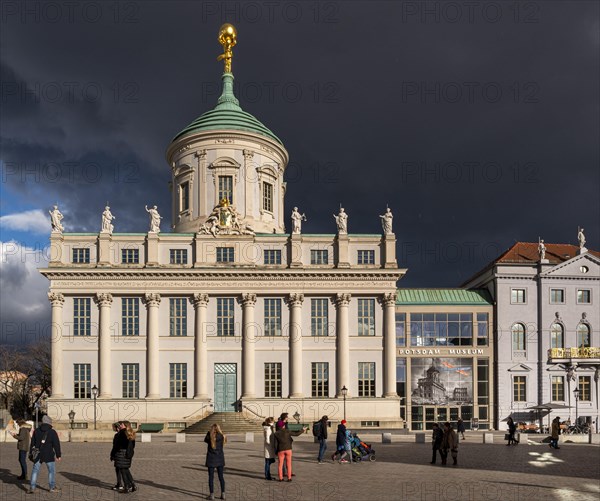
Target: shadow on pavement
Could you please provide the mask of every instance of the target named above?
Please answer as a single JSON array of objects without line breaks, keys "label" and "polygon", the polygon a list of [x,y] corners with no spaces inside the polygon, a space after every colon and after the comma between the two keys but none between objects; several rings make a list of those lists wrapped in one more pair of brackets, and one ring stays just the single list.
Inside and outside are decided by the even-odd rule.
[{"label": "shadow on pavement", "polygon": [[4,484],[11,485],[15,485],[22,490],[26,491],[28,488],[28,482],[24,482],[16,478],[18,476],[6,469],[0,469],[0,481]]}]

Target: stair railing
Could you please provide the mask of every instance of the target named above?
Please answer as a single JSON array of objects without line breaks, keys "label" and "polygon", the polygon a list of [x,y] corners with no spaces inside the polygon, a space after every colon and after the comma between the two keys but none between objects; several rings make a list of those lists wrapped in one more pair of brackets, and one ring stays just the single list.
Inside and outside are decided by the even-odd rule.
[{"label": "stair railing", "polygon": [[[202,405],[202,406],[199,410],[200,416],[201,414],[201,419],[204,419],[205,415],[204,414],[204,409],[208,407],[213,407],[213,404],[211,403],[206,403]],[[196,412],[193,412],[189,415],[188,416],[184,416],[183,419],[186,419],[194,415],[198,414],[198,411],[194,411]]]},{"label": "stair railing", "polygon": [[246,405],[242,405],[242,408],[253,414],[259,418],[263,420],[267,419],[263,416],[262,416],[255,412],[247,406]]}]

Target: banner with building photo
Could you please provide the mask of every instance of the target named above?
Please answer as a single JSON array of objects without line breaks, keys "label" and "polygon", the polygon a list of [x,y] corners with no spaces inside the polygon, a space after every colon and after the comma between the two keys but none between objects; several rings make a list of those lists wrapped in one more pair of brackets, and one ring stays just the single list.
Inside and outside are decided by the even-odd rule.
[{"label": "banner with building photo", "polygon": [[469,358],[445,358],[411,358],[411,399],[413,405],[460,405],[472,403],[473,399],[473,360]]}]

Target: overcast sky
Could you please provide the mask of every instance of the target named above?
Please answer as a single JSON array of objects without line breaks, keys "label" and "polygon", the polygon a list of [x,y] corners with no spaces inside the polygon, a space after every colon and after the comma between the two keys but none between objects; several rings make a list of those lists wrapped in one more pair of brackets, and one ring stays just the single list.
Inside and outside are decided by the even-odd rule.
[{"label": "overcast sky", "polygon": [[99,231],[101,211],[107,199],[116,217],[116,232],[145,232],[149,221],[143,205],[156,204],[168,219],[170,170],[163,156],[172,137],[200,114],[216,105],[223,65],[215,60],[221,49],[216,37],[221,23],[232,22],[239,29],[233,64],[239,103],[280,137],[291,156],[287,176],[286,215],[297,205],[308,217],[305,233],[335,233],[333,214],[342,202],[348,213],[350,233],[377,233],[387,203],[393,209],[399,264],[409,270],[400,287],[453,287],[462,282],[518,240],[577,244],[577,225],[585,227],[589,248],[600,248],[599,99],[599,3],[586,1],[506,2],[332,2],[92,1],[79,3],[6,0],[1,7],[1,224],[2,258],[1,297],[3,339],[10,341],[12,332],[43,332],[50,319],[46,280],[37,274],[49,236],[48,208],[57,201],[65,217],[66,231]]}]

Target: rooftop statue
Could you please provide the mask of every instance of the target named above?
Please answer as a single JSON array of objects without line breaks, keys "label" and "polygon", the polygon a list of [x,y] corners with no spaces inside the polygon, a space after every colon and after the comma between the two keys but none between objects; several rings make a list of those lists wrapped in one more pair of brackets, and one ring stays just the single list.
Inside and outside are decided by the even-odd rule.
[{"label": "rooftop statue", "polygon": [[160,222],[162,218],[159,213],[156,204],[149,210],[146,204],[145,209],[149,213],[150,217],[150,228],[149,233],[160,233]]},{"label": "rooftop statue", "polygon": [[50,217],[51,215],[51,220],[52,232],[63,233],[64,228],[61,222],[64,217],[59,210],[57,205],[54,205],[53,211],[49,211]]},{"label": "rooftop statue", "polygon": [[385,235],[388,235],[393,233],[392,228],[393,219],[393,215],[390,208],[388,207],[386,208],[386,212],[384,215],[380,215],[383,231]]},{"label": "rooftop statue", "polygon": [[301,229],[302,221],[306,221],[307,219],[304,213],[300,214],[297,207],[294,207],[291,215],[292,223],[292,234],[301,234]]},{"label": "rooftop statue", "polygon": [[112,223],[113,220],[116,219],[112,214],[108,205],[106,205],[104,211],[102,215],[102,226],[101,233],[107,233],[112,234],[114,229],[114,225]]},{"label": "rooftop statue", "polygon": [[347,234],[347,226],[348,214],[344,212],[346,211],[341,206],[337,217],[334,213],[333,217],[335,218],[338,229],[338,234]]}]

